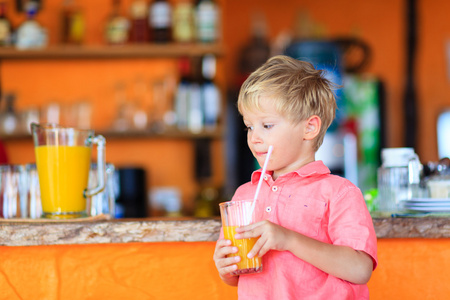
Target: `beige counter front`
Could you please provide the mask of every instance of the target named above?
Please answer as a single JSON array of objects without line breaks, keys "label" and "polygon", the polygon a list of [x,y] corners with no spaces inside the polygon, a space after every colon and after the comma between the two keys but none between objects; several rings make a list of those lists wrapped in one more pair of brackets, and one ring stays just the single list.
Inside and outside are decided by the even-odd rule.
[{"label": "beige counter front", "polygon": [[[71,222],[0,222],[0,249],[1,253],[0,268],[0,299],[191,299],[237,299],[236,289],[223,284],[217,275],[212,258],[215,244],[221,225],[219,219],[156,219]],[[379,265],[369,283],[371,299],[447,299],[450,294],[450,218],[424,217],[420,218],[373,218],[378,238]]]}]

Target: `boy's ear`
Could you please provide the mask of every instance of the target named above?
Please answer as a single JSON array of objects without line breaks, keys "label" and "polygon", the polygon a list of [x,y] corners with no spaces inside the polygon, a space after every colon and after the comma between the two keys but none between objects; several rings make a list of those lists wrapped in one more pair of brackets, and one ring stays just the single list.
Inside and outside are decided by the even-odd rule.
[{"label": "boy's ear", "polygon": [[313,139],[319,134],[321,126],[321,120],[319,116],[315,115],[313,115],[306,120],[305,127],[305,132],[304,139],[307,140],[311,140]]}]

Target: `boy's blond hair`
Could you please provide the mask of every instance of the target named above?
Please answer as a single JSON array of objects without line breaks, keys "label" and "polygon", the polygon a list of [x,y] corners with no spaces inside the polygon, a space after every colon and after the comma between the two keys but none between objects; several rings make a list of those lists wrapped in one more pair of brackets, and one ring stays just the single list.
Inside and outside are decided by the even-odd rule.
[{"label": "boy's blond hair", "polygon": [[271,58],[248,77],[241,87],[237,103],[239,111],[242,115],[243,110],[259,109],[259,101],[261,97],[267,97],[271,99],[275,102],[277,113],[281,114],[292,122],[297,123],[305,120],[316,114],[323,122],[319,133],[315,140],[314,151],[317,151],[322,143],[325,133],[335,117],[335,112],[337,107],[335,97],[332,89],[335,85],[325,78],[322,70],[316,70],[312,64],[308,62],[298,60],[287,56],[279,55]]}]

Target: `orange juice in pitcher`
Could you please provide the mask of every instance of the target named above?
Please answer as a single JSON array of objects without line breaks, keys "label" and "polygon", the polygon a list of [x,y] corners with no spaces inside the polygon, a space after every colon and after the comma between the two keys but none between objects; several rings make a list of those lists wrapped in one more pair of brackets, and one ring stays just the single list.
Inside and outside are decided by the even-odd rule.
[{"label": "orange juice in pitcher", "polygon": [[[105,142],[103,137],[99,135],[95,137],[92,130],[81,130],[63,127],[53,124],[31,124],[35,146],[36,164],[39,177],[41,196],[41,200],[44,217],[61,219],[82,217],[87,215],[86,197],[94,195],[100,192],[104,189],[105,160],[104,156],[105,148]],[[97,144],[98,174],[98,186],[92,189],[87,189],[88,185],[89,172],[91,161],[91,152],[92,144]]]},{"label": "orange juice in pitcher", "polygon": [[38,146],[35,150],[37,165],[41,188],[41,197],[47,199],[43,203],[43,211],[52,213],[79,212],[86,210],[86,200],[83,196],[83,192],[88,184],[88,178],[91,156],[91,151],[90,147],[80,146]]}]

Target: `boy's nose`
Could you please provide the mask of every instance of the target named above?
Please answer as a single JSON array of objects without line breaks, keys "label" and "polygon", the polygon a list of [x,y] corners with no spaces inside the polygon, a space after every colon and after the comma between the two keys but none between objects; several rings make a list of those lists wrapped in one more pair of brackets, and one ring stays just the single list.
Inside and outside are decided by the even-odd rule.
[{"label": "boy's nose", "polygon": [[261,137],[255,129],[253,132],[249,133],[249,137],[248,138],[250,142],[254,144],[257,143],[261,142],[262,141]]}]

